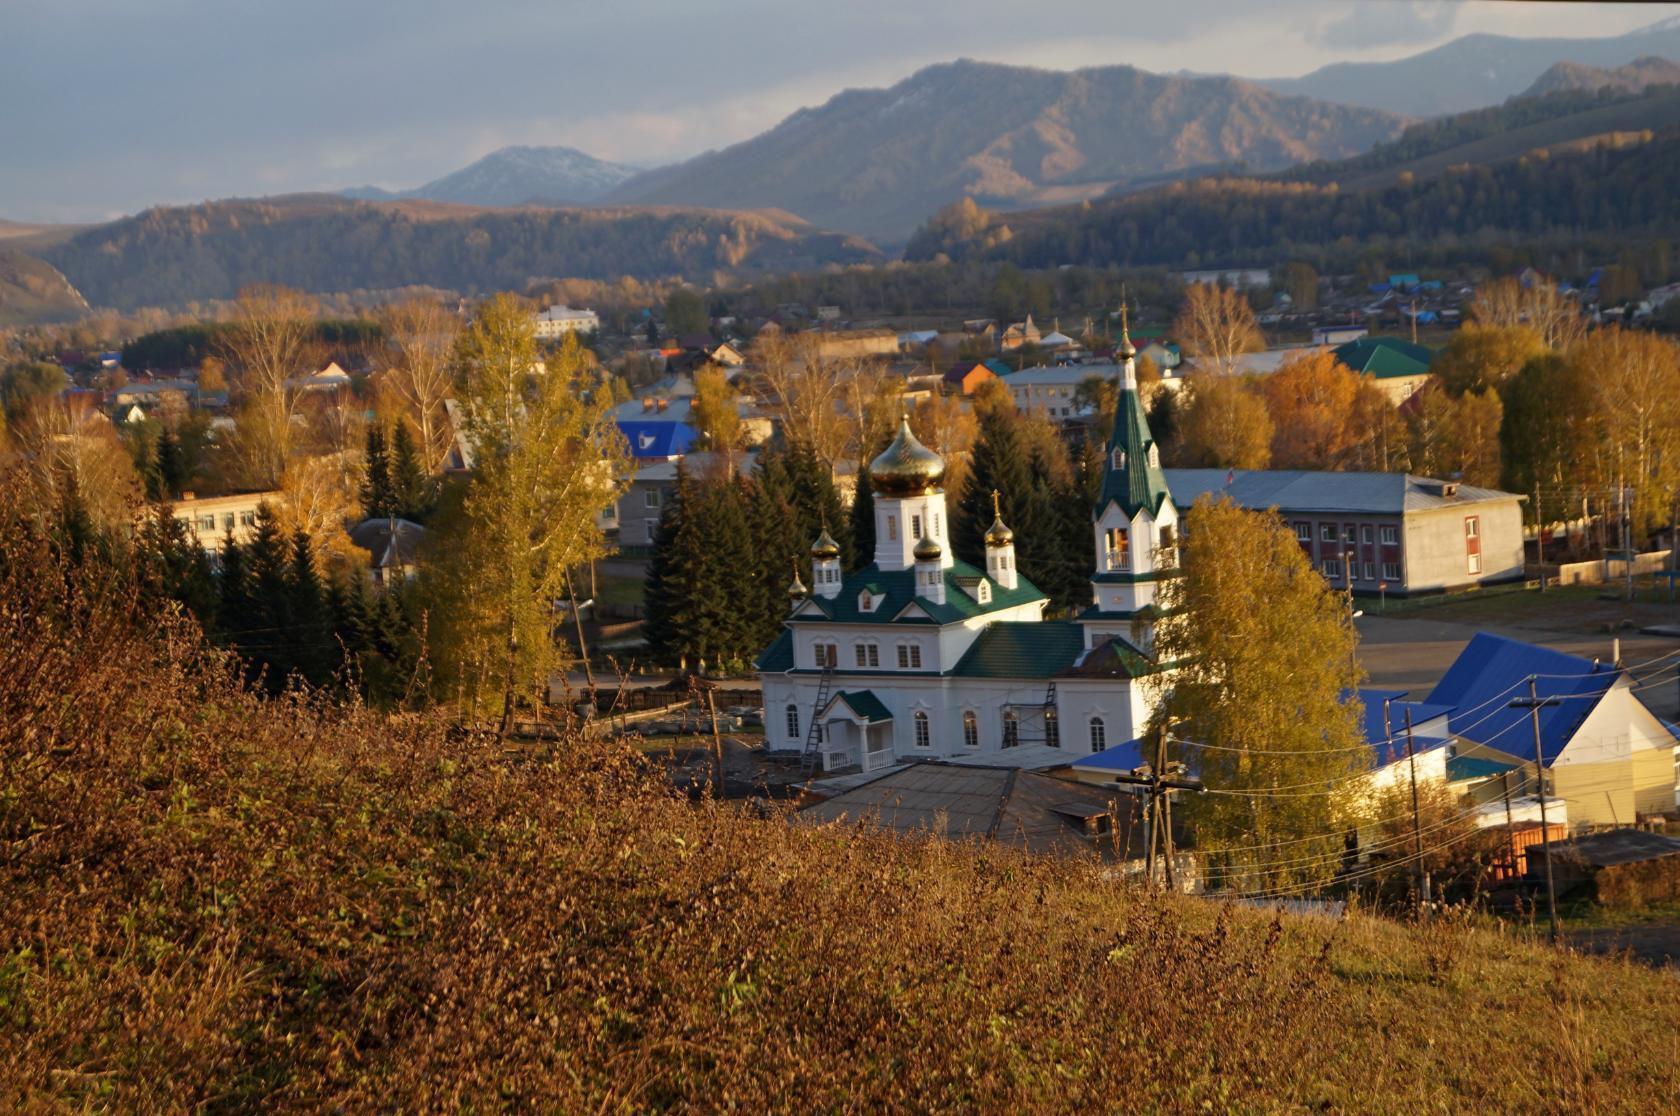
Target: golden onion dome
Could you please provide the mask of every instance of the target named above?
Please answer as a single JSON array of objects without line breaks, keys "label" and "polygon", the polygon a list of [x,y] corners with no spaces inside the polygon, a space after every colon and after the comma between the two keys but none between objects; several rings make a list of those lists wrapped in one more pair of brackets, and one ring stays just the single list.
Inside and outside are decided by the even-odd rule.
[{"label": "golden onion dome", "polygon": [[869,474],[873,490],[888,496],[899,497],[914,496],[938,490],[943,480],[945,465],[941,457],[921,444],[910,430],[908,419],[903,417],[895,439],[870,465]]},{"label": "golden onion dome", "polygon": [[1013,545],[1013,531],[1001,520],[1000,499],[1000,493],[994,489],[991,494],[994,510],[994,521],[984,534],[984,545],[988,548],[993,548]]},{"label": "golden onion dome", "polygon": [[836,541],[832,539],[828,531],[824,528],[816,541],[812,545],[810,553],[814,559],[825,560],[836,559],[840,557],[840,549]]},{"label": "golden onion dome", "polygon": [[923,536],[916,544],[913,550],[913,556],[918,561],[937,561],[943,557],[943,550],[939,543],[928,537]]},{"label": "golden onion dome", "polygon": [[788,588],[788,595],[793,599],[803,598],[807,592],[807,588],[802,581],[799,575],[797,560],[794,560],[793,579]]}]

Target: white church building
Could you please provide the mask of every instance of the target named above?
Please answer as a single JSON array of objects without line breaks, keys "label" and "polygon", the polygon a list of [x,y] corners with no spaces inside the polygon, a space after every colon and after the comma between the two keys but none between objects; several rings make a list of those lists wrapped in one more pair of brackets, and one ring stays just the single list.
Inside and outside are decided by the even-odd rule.
[{"label": "white church building", "polygon": [[984,536],[984,570],[957,560],[951,550],[942,458],[918,443],[905,420],[891,445],[870,464],[876,540],[872,564],[845,576],[838,547],[825,531],[812,547],[811,587],[796,578],[785,629],[758,660],[768,749],[799,752],[823,772],[870,771],[913,760],[939,759],[1022,768],[1052,766],[1138,737],[1158,699],[1160,678],[1148,656],[1158,568],[1175,562],[1177,515],[1138,396],[1131,342],[1123,337],[1120,395],[1100,498],[1092,513],[1092,605],[1074,619],[1046,620],[1046,596],[1016,571],[1013,533],[998,515]]}]

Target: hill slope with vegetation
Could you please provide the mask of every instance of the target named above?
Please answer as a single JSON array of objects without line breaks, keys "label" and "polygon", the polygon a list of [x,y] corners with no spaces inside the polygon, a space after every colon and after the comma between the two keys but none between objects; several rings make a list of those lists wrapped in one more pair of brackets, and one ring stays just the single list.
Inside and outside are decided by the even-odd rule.
[{"label": "hill slope with vegetation", "polygon": [[1438,257],[1462,260],[1516,245],[1538,252],[1561,244],[1601,252],[1671,240],[1680,234],[1680,218],[1672,203],[1671,183],[1680,171],[1680,126],[1659,132],[1618,134],[1488,165],[1452,166],[1433,179],[1387,175],[1388,185],[1345,189],[1336,181],[1306,183],[1254,178],[1205,179],[1080,206],[1000,214],[953,207],[939,214],[912,239],[905,253],[910,260],[935,258],[1005,260],[1027,267],[1133,265],[1268,264],[1295,257],[1343,267],[1362,255],[1395,252],[1420,265]]},{"label": "hill slope with vegetation", "polygon": [[1421,930],[1359,916],[1340,923],[1135,892],[1092,863],[1040,861],[985,846],[893,840],[852,825],[810,829],[675,795],[626,748],[581,741],[512,753],[417,714],[391,717],[301,696],[260,701],[184,627],[136,606],[121,578],[77,575],[77,560],[102,561],[7,509],[0,560],[0,1105],[8,1109],[420,1110],[498,1107],[569,1111],[886,1109],[953,1110],[1658,1110],[1680,1090],[1680,1005],[1670,977],[1620,962],[1582,959],[1449,920]]},{"label": "hill slope with vegetation", "polygon": [[124,309],[232,296],[246,284],[275,283],[314,293],[391,289],[419,284],[469,293],[522,288],[535,279],[709,277],[719,274],[755,274],[877,259],[873,246],[854,237],[824,232],[783,214],[647,207],[485,209],[420,201],[374,203],[327,195],[299,195],[155,209],[85,231],[41,252],[96,305]]},{"label": "hill slope with vegetation", "polygon": [[1284,96],[1240,79],[1153,74],[1124,65],[1063,72],[962,60],[927,68],[888,89],[847,90],[819,107],[801,110],[754,139],[631,179],[609,195],[614,200],[678,204],[779,207],[821,225],[885,239],[902,238],[937,207],[967,196],[985,204],[1035,205],[1096,196],[1120,183],[1190,168],[1239,163],[1264,171],[1307,160],[1348,156],[1396,135],[1405,120],[1395,114]]},{"label": "hill slope with vegetation", "polygon": [[0,326],[68,321],[81,316],[89,308],[80,294],[52,265],[21,253],[0,248]]}]

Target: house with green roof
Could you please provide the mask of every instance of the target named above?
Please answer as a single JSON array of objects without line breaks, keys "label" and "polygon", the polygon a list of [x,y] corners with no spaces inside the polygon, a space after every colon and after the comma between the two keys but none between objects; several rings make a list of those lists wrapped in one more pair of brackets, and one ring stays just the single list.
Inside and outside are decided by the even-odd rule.
[{"label": "house with green roof", "polygon": [[1091,607],[1074,619],[1045,619],[1046,596],[1016,569],[1014,534],[997,512],[984,537],[983,567],[964,562],[951,552],[942,458],[920,445],[904,421],[891,445],[869,465],[876,527],[873,562],[848,574],[841,568],[840,549],[825,531],[811,549],[810,586],[795,578],[783,630],[759,658],[768,749],[799,753],[814,773],[874,772],[912,761],[941,760],[1015,768],[1053,767],[1139,735],[1159,699],[1160,675],[1148,654],[1155,585],[1170,557],[1177,516],[1137,392],[1133,349],[1122,341],[1122,390],[1099,501],[1092,513],[1095,556]]},{"label": "house with green roof", "polygon": [[1357,373],[1370,376],[1394,405],[1399,406],[1416,394],[1429,380],[1435,354],[1433,350],[1399,338],[1384,336],[1372,337],[1366,336],[1339,345],[1333,351],[1337,360]]}]

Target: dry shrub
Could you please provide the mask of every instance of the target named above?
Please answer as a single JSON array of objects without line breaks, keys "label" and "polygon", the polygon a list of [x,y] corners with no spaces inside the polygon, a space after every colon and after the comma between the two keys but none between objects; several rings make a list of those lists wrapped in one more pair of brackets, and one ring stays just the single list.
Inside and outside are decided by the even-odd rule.
[{"label": "dry shrub", "polygon": [[1433,943],[1379,920],[1290,919],[1188,899],[1151,898],[1120,888],[1094,864],[1039,861],[995,849],[896,840],[865,827],[798,827],[676,797],[629,750],[581,741],[514,755],[424,717],[389,718],[304,697],[259,701],[181,625],[136,620],[121,594],[61,594],[40,608],[38,569],[6,560],[0,572],[0,1108],[415,1110],[530,1108],[561,1111],[763,1109],[1553,1109],[1664,1104],[1675,1096],[1680,1007],[1668,979],[1619,964],[1564,958],[1548,969],[1532,947],[1459,925]]}]

